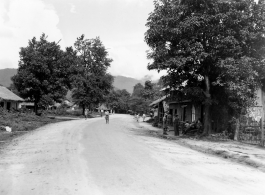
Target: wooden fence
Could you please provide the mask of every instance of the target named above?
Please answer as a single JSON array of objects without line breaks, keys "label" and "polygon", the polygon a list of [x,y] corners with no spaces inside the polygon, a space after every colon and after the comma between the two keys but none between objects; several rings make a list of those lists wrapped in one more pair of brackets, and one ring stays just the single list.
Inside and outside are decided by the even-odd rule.
[{"label": "wooden fence", "polygon": [[249,114],[245,115],[240,117],[240,124],[238,140],[242,142],[250,144],[254,144],[264,146],[264,142],[262,139],[262,132],[264,128],[262,128],[262,124],[264,127],[264,122],[262,122],[263,117],[261,116],[263,115],[262,108],[258,107],[256,107],[252,109]]}]

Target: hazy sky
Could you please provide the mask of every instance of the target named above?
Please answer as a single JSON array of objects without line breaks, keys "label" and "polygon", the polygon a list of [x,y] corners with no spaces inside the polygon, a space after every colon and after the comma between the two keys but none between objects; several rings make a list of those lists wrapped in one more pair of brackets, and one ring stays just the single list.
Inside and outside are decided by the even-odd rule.
[{"label": "hazy sky", "polygon": [[137,78],[141,78],[147,75],[153,75],[155,80],[159,77],[156,71],[147,71],[148,60],[146,58],[146,51],[148,48],[144,40],[144,33],[147,31],[145,25],[149,14],[153,9],[153,0],[0,0],[0,69],[7,68],[18,68],[19,48],[27,46],[28,40],[34,37],[39,38],[43,32],[48,35],[48,41],[57,41],[61,40],[60,44],[63,49],[67,46],[72,46],[78,36],[84,33],[86,38],[94,38],[98,35],[109,52],[110,56],[113,60],[112,67],[108,70],[114,75],[123,75]]}]

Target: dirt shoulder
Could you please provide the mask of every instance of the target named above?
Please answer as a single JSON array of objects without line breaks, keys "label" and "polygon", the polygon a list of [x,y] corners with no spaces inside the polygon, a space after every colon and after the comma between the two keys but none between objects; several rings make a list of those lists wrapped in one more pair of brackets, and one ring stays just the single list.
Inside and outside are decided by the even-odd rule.
[{"label": "dirt shoulder", "polygon": [[213,155],[239,163],[254,167],[264,172],[265,172],[265,149],[259,146],[246,144],[238,142],[232,140],[226,141],[211,141],[195,139],[186,138],[177,136],[174,136],[174,132],[170,131],[167,136],[163,135],[162,129],[155,127],[148,123],[140,122],[139,125],[143,128],[147,129],[153,136],[159,137],[165,139],[171,140],[183,146],[185,146],[197,151]]},{"label": "dirt shoulder", "polygon": [[78,141],[80,138],[82,131],[78,128],[85,125],[85,122],[89,123],[91,121],[79,120],[72,120],[70,121],[62,122],[46,125],[33,131],[27,133],[14,139],[1,150],[0,171],[1,175],[0,180],[1,185],[0,190],[0,194],[25,194],[29,195],[37,194],[41,195],[50,194],[85,194],[89,189],[85,189],[88,183],[85,175],[86,171],[84,162],[79,157],[82,149]]},{"label": "dirt shoulder", "polygon": [[[1,117],[0,120],[0,149],[1,149],[11,142],[12,140],[29,132],[31,132],[39,128],[49,124],[65,121],[73,119],[61,117],[59,118],[53,117],[55,118],[51,118],[44,116],[39,117],[31,114],[19,114],[11,113],[9,114]],[[12,131],[10,132],[5,131],[5,126],[11,127]]]}]

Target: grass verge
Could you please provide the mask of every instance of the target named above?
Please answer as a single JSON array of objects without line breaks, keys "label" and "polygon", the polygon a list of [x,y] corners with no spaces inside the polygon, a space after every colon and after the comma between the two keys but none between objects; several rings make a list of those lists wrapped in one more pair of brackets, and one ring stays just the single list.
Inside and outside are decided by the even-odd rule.
[{"label": "grass verge", "polygon": [[[4,144],[8,142],[14,138],[24,134],[27,132],[34,130],[38,128],[47,124],[59,122],[65,120],[53,118],[49,118],[44,115],[42,116],[38,116],[33,113],[24,112],[20,111],[11,111],[9,112],[1,108],[0,109],[0,144]],[[11,127],[12,131],[13,132],[8,132],[4,130],[6,126]]]}]

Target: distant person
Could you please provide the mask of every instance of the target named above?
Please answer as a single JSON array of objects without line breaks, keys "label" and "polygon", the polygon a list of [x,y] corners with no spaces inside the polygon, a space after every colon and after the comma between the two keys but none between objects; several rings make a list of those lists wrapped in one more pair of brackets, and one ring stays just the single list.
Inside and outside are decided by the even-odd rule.
[{"label": "distant person", "polygon": [[107,111],[106,110],[105,115],[106,124],[109,124],[109,112]]},{"label": "distant person", "polygon": [[136,118],[137,122],[139,122],[140,115],[138,114],[137,113]]},{"label": "distant person", "polygon": [[200,117],[196,122],[195,126],[197,127],[195,128],[199,130],[197,131],[202,133],[203,129],[203,126],[201,122],[201,121]]},{"label": "distant person", "polygon": [[101,108],[100,112],[101,114],[101,118],[103,115],[103,110]]},{"label": "distant person", "polygon": [[153,119],[153,114],[154,113],[150,112],[150,118]]},{"label": "distant person", "polygon": [[186,122],[184,124],[184,130],[183,134],[187,134],[190,129],[192,125],[190,124],[188,120],[186,120]]},{"label": "distant person", "polygon": [[85,121],[88,117],[88,109],[86,108],[84,113],[85,117]]},{"label": "distant person", "polygon": [[144,113],[142,117],[143,117],[143,122],[145,122],[146,115]]}]

